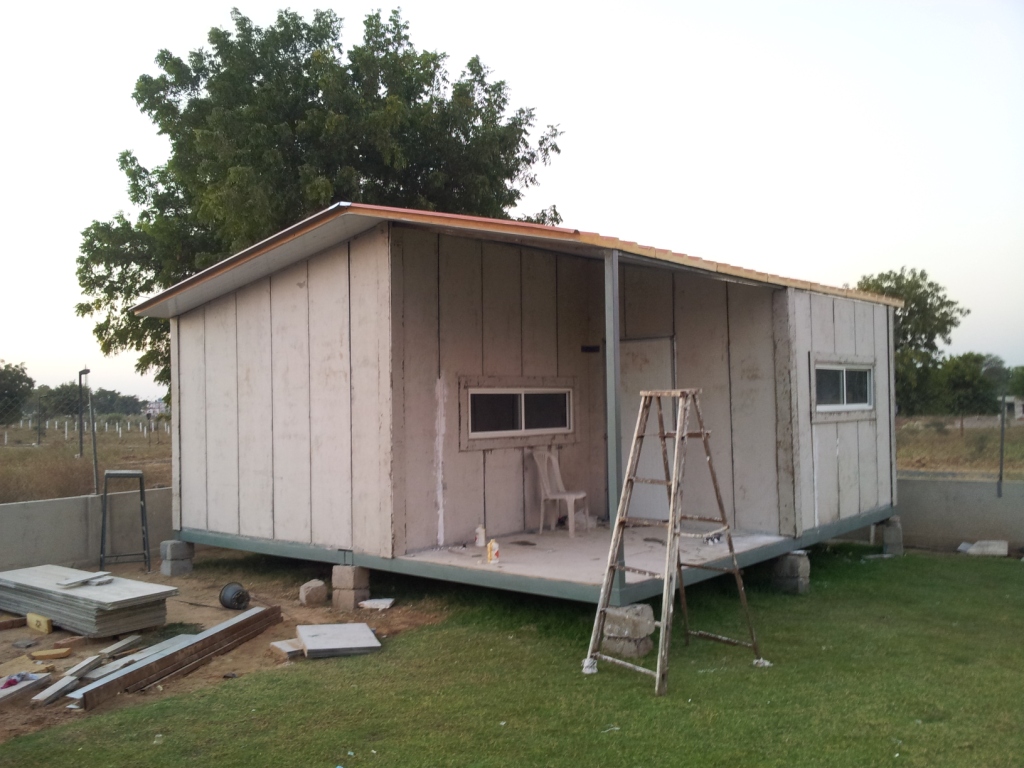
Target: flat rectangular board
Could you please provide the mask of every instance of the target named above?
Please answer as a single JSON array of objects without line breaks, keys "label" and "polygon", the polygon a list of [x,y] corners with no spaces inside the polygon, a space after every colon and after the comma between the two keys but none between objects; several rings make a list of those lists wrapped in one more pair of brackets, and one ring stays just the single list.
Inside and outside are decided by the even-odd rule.
[{"label": "flat rectangular board", "polygon": [[864,513],[876,508],[878,504],[878,492],[876,428],[878,424],[877,420],[867,420],[857,422],[858,436],[857,435],[858,455],[860,512]]},{"label": "flat rectangular board", "polygon": [[834,301],[832,297],[811,293],[810,297],[811,319],[811,351],[817,353],[832,354],[836,352],[836,338],[834,314]]},{"label": "flat rectangular board", "polygon": [[236,535],[239,531],[239,494],[237,361],[235,295],[231,293],[206,304],[205,341],[205,362],[207,489],[207,524],[209,530]]},{"label": "flat rectangular board", "polygon": [[621,320],[624,339],[642,339],[671,336],[673,332],[673,275],[666,270],[626,264],[623,269],[621,288],[623,299],[623,311]]},{"label": "flat rectangular board", "polygon": [[178,380],[179,396],[180,449],[181,495],[181,527],[207,530],[206,443],[205,309],[201,307],[179,317],[179,355],[180,363]]},{"label": "flat rectangular board", "polygon": [[777,430],[776,461],[778,469],[779,515],[779,534],[789,536],[800,536],[795,479],[798,469],[799,456],[797,448],[799,437],[796,427],[797,394],[794,379],[796,371],[796,361],[793,348],[794,336],[794,290],[787,289],[773,292],[772,301],[773,334],[775,349],[776,416]]},{"label": "flat rectangular board", "polygon": [[335,247],[309,261],[310,408],[311,470],[311,535],[313,544],[330,548],[352,548],[351,423],[349,392],[350,385],[348,247],[346,243]]},{"label": "flat rectangular board", "polygon": [[810,294],[804,291],[794,291],[793,331],[795,367],[793,384],[796,395],[794,437],[794,480],[796,505],[800,522],[799,533],[815,527],[815,498],[814,459],[811,414],[811,375],[810,364],[811,342],[811,319]]},{"label": "flat rectangular board", "polygon": [[[172,446],[171,459],[172,511],[172,529],[176,531],[181,530],[181,482],[180,459],[180,408],[174,406],[171,410],[171,442]],[[180,403],[179,385],[178,383],[180,374],[178,317],[172,317],[169,322],[171,380],[170,387],[171,403]]]},{"label": "flat rectangular board", "polygon": [[521,267],[519,249],[505,244],[484,242],[482,246],[482,299],[483,375],[488,376],[520,376],[522,371],[522,338]]},{"label": "flat rectangular board", "polygon": [[435,393],[438,411],[439,471],[437,490],[441,502],[437,540],[438,545],[472,541],[476,526],[483,524],[484,491],[482,453],[477,451],[460,452],[460,420],[469,416],[460,413],[459,376],[481,376],[483,361],[481,324],[482,320],[481,243],[477,241],[441,235],[439,242],[439,324],[441,381]]},{"label": "flat rectangular board", "polygon": [[875,355],[875,376],[876,446],[877,484],[878,504],[896,504],[893,496],[895,455],[891,449],[893,436],[892,427],[893,400],[891,360],[891,334],[889,308],[875,305],[873,314]]},{"label": "flat rectangular board", "polygon": [[838,455],[839,503],[839,513],[841,520],[859,513],[860,509],[859,486],[859,467],[858,426],[857,422],[842,422],[837,425]]},{"label": "flat rectangular board", "polygon": [[273,650],[287,659],[292,659],[303,655],[303,647],[298,639],[287,639],[287,640],[271,642],[270,645]]},{"label": "flat rectangular board", "polygon": [[28,595],[39,595],[63,605],[89,605],[101,610],[109,610],[148,603],[156,599],[164,599],[179,594],[176,588],[164,585],[115,577],[112,583],[98,586],[85,585],[69,590],[58,587],[57,582],[65,579],[86,576],[88,572],[56,565],[43,565],[0,572],[0,594],[19,590]]},{"label": "flat rectangular board", "polygon": [[394,449],[402,452],[404,471],[401,498],[396,498],[396,528],[404,523],[405,552],[437,546],[439,500],[438,495],[439,449],[438,408],[436,395],[439,381],[438,274],[438,234],[396,227],[391,238],[396,270],[402,269],[401,316],[394,318],[399,327],[394,334],[396,341],[400,338],[403,361],[401,373],[402,444]]},{"label": "flat rectangular board", "polygon": [[237,331],[236,340],[238,347],[237,371],[238,383],[239,534],[270,539],[274,533],[273,448],[270,279],[266,278],[239,289],[236,298]]},{"label": "flat rectangular board", "polygon": [[837,423],[818,423],[813,426],[816,508],[815,527],[837,521],[839,517],[839,455]]},{"label": "flat rectangular board", "polygon": [[497,449],[484,452],[484,464],[486,527],[488,538],[523,531],[525,526],[523,486],[524,468],[524,449]]},{"label": "flat rectangular board", "polygon": [[352,464],[353,549],[364,553],[391,558],[393,541],[392,486],[392,394],[390,260],[387,227],[379,227],[351,241],[350,247]]},{"label": "flat rectangular board", "polygon": [[296,627],[297,638],[302,645],[307,658],[320,658],[368,653],[380,649],[381,644],[367,624],[361,623],[349,624],[301,625]]},{"label": "flat rectangular board", "polygon": [[521,251],[522,265],[522,371],[524,376],[555,376],[557,372],[557,320],[555,255],[548,253],[525,248]]},{"label": "flat rectangular board", "polygon": [[856,351],[855,307],[853,300],[841,299],[834,299],[835,343],[835,353],[845,355],[854,355]]},{"label": "flat rectangular board", "polygon": [[311,542],[310,488],[309,335],[307,262],[303,261],[287,268],[271,277],[271,318],[274,485],[274,539],[307,543]]}]

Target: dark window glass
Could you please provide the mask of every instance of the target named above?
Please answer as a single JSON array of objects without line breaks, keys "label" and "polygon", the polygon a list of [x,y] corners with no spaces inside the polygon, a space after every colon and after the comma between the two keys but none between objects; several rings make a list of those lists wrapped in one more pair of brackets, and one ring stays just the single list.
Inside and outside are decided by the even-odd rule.
[{"label": "dark window glass", "polygon": [[523,396],[525,401],[524,410],[525,429],[567,429],[569,425],[568,420],[568,394],[564,392],[554,393],[527,393]]},{"label": "dark window glass", "polygon": [[826,369],[818,368],[816,372],[816,392],[818,405],[843,405],[843,371],[835,369]]},{"label": "dark window glass", "polygon": [[470,425],[471,432],[479,433],[509,431],[515,431],[521,429],[520,408],[520,394],[493,394],[473,393],[470,397]]},{"label": "dark window glass", "polygon": [[869,404],[869,382],[870,378],[868,370],[848,370],[845,372],[846,378],[846,404]]}]

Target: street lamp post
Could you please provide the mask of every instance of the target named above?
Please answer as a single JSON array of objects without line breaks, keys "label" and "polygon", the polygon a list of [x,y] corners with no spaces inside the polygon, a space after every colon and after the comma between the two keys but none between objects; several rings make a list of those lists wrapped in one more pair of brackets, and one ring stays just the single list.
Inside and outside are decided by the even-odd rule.
[{"label": "street lamp post", "polygon": [[78,375],[79,393],[78,423],[79,441],[79,457],[84,456],[84,436],[83,409],[84,405],[83,398],[83,384],[82,380],[84,375],[88,375],[91,371],[87,368],[80,370]]}]

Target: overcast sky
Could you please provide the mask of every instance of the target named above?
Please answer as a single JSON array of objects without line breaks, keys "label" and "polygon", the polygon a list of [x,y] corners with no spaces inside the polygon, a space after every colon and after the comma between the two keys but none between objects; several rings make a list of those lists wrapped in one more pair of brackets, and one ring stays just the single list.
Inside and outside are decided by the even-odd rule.
[{"label": "overcast sky", "polygon": [[[401,5],[415,46],[449,53],[449,69],[455,76],[474,53],[510,86],[514,106],[535,106],[539,124],[560,124],[562,151],[520,207],[527,213],[556,203],[568,226],[764,271],[835,285],[854,284],[861,275],[905,266],[923,268],[972,313],[954,333],[950,353],[977,351],[1001,355],[1009,364],[1024,364],[1024,2],[853,0],[584,3],[535,2],[495,3],[408,0]],[[36,381],[52,385],[74,378],[82,364],[92,368],[91,384],[149,398],[164,394],[150,379],[133,375],[134,355],[104,358],[91,334],[93,320],[76,318],[72,307],[81,299],[74,270],[83,228],[128,207],[124,180],[116,166],[118,152],[132,148],[146,165],[166,159],[166,144],[130,98],[137,76],[158,71],[152,61],[161,47],[181,55],[203,45],[211,26],[230,27],[230,4],[209,0],[157,4],[101,1],[48,11],[27,2],[5,9],[6,40],[0,51],[6,109],[0,129],[5,230],[0,287],[0,359],[25,363]],[[316,7],[331,7],[345,19],[345,48],[360,37],[362,17],[381,4],[293,2],[287,6],[309,18]],[[241,11],[262,26],[272,22],[283,2],[237,2]]]}]

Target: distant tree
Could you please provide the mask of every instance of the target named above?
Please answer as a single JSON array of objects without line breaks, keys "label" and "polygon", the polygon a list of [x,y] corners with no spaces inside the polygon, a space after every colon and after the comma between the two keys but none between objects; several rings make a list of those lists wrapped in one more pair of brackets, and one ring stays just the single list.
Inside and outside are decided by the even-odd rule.
[{"label": "distant tree", "polygon": [[1008,384],[1008,394],[1012,395],[1019,398],[1024,398],[1024,366],[1018,366],[1011,369]]},{"label": "distant tree", "polygon": [[[155,369],[157,382],[169,384],[169,343],[167,321],[133,316],[130,309],[143,296],[157,292],[336,201],[360,202],[507,218],[527,187],[537,184],[536,169],[559,152],[557,127],[550,126],[532,143],[535,114],[531,108],[510,109],[509,89],[474,56],[457,79],[449,78],[443,53],[416,50],[398,11],[385,20],[378,11],[365,17],[363,42],[344,52],[340,39],[342,20],[330,11],[316,11],[310,23],[291,11],[281,11],[273,25],[261,29],[236,10],[231,13],[235,30],[211,29],[208,50],[195,50],[184,60],[164,50],[156,56],[162,75],[139,77],[134,93],[135,102],[171,143],[170,157],[165,164],[147,170],[130,151],[122,154],[118,162],[128,181],[129,199],[141,210],[134,222],[121,212],[108,222],[95,221],[84,231],[77,273],[86,300],[75,308],[79,315],[99,315],[94,331],[104,355],[129,350],[142,352],[136,367],[140,374]],[[540,222],[559,223],[554,205],[534,217]]]},{"label": "distant tree", "polygon": [[24,362],[19,364],[7,363],[0,358],[0,420],[10,420],[21,418],[26,404],[31,396],[35,381],[27,374]]},{"label": "distant tree", "polygon": [[[38,418],[49,419],[55,417],[65,417],[76,416],[78,412],[79,394],[79,384],[74,381],[69,381],[52,388],[43,384],[35,391],[35,398],[38,404]],[[83,388],[83,396],[88,398],[88,388]]]},{"label": "distant tree", "polygon": [[141,413],[145,404],[138,396],[124,395],[117,391],[99,388],[92,395],[93,408],[95,413],[134,415]]},{"label": "distant tree", "polygon": [[926,271],[903,267],[899,270],[864,276],[858,281],[857,289],[902,299],[904,307],[896,310],[896,326],[894,331],[895,395],[901,414],[913,415],[932,410],[936,405],[935,374],[942,357],[938,344],[940,340],[946,344],[951,343],[951,332],[970,311],[947,297],[945,288],[929,279]]},{"label": "distant tree", "polygon": [[985,363],[992,358],[978,353],[965,353],[961,355],[950,357],[942,362],[939,377],[943,399],[950,413],[960,415],[960,430],[962,435],[964,428],[964,415],[969,414],[990,414],[998,411],[995,385],[992,379],[984,374]]}]

